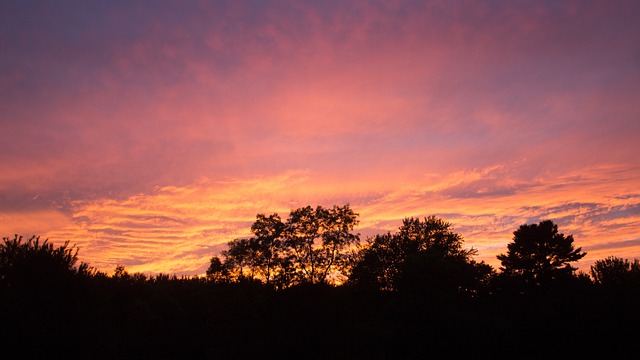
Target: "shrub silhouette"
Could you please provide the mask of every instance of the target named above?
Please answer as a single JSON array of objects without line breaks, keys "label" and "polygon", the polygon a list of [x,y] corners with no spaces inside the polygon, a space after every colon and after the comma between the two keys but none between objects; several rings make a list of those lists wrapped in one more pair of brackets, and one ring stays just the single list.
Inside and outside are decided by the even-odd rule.
[{"label": "shrub silhouette", "polygon": [[79,250],[74,246],[70,247],[68,241],[57,248],[47,240],[41,241],[39,237],[33,236],[25,241],[22,236],[15,235],[13,239],[5,237],[0,245],[0,280],[5,287],[14,287],[29,286],[50,287],[57,286],[61,282],[67,281],[79,273],[89,273],[89,267],[83,263],[78,268],[74,267],[78,260],[77,254]]}]

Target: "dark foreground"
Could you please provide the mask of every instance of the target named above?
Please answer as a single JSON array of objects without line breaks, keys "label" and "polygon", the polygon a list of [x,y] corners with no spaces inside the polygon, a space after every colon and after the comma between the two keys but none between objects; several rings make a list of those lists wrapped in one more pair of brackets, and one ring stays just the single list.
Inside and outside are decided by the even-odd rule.
[{"label": "dark foreground", "polygon": [[435,298],[427,293],[363,293],[346,287],[310,286],[296,287],[276,292],[256,283],[217,284],[200,279],[160,279],[137,282],[103,278],[61,287],[44,285],[38,288],[3,289],[0,316],[2,345],[6,355],[17,351],[18,358],[137,358],[286,358],[321,359],[362,358],[370,359],[486,357],[511,359],[549,357],[554,359],[604,355],[609,358],[636,353],[640,316],[640,292],[635,289],[606,289],[587,285],[528,294],[486,294],[473,298]]}]

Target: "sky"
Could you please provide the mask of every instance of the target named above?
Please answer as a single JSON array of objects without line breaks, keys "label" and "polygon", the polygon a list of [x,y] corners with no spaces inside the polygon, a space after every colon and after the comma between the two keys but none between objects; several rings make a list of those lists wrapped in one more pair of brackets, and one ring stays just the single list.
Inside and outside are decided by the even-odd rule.
[{"label": "sky", "polygon": [[500,268],[498,259],[520,225],[550,219],[588,255],[575,265],[585,272],[594,261],[610,256],[640,258],[640,1],[632,1],[118,1],[1,1],[0,5],[0,236],[38,235],[60,245],[67,241],[79,248],[79,259],[109,274],[120,264],[130,272],[203,275],[211,259],[236,238],[248,237],[257,213],[278,213],[285,219],[293,208],[349,204],[360,216],[359,232],[363,243],[371,236],[397,230],[404,217],[443,217],[464,239],[464,247],[477,249],[476,259]]}]

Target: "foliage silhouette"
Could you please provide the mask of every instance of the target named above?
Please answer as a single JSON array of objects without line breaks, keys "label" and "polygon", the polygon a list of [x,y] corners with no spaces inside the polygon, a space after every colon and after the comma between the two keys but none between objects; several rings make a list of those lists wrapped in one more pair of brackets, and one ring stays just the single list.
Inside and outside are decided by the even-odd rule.
[{"label": "foliage silhouette", "polygon": [[281,289],[300,283],[323,283],[336,278],[345,278],[349,270],[353,257],[352,248],[359,243],[359,235],[350,233],[358,223],[358,215],[347,205],[330,208],[318,206],[314,209],[310,206],[292,210],[289,217],[284,223],[277,214],[270,215],[258,214],[251,230],[255,236],[247,239],[236,239],[228,243],[228,249],[221,253],[223,260],[216,256],[211,258],[207,276],[218,281],[223,281],[247,279],[252,280],[257,279]]},{"label": "foliage silhouette", "polygon": [[405,218],[397,233],[378,235],[368,240],[368,245],[359,251],[359,259],[354,268],[349,283],[359,288],[371,290],[404,290],[428,292],[440,295],[471,294],[475,294],[487,285],[493,269],[483,262],[477,263],[471,258],[478,253],[475,249],[463,249],[463,240],[460,235],[452,231],[450,223],[431,215],[422,221],[416,218]]},{"label": "foliage silhouette", "polygon": [[507,254],[501,254],[497,256],[502,265],[502,274],[508,278],[514,278],[524,286],[530,288],[545,287],[554,282],[571,279],[576,269],[569,264],[584,257],[587,253],[581,252],[581,248],[574,249],[573,236],[566,236],[558,231],[557,225],[549,220],[534,224],[521,225],[514,233],[513,241],[507,245],[508,249]]},{"label": "foliage silhouette", "polygon": [[[438,218],[405,219],[397,232],[373,236],[359,251],[348,282],[339,287],[319,279],[326,270],[322,262],[318,262],[316,281],[305,280],[296,258],[290,259],[289,270],[281,269],[284,259],[295,254],[287,248],[286,222],[271,216],[257,217],[254,236],[275,249],[271,256],[258,251],[266,262],[247,263],[243,276],[234,277],[225,257],[214,256],[206,277],[132,274],[121,264],[109,275],[78,263],[78,250],[66,244],[59,249],[39,240],[6,239],[1,248],[3,278],[0,284],[0,333],[7,355],[19,351],[22,358],[65,357],[121,358],[272,358],[280,357],[329,358],[443,358],[474,357],[535,358],[542,357],[617,356],[634,349],[636,333],[626,330],[639,322],[637,263],[612,257],[596,262],[592,268],[593,283],[580,274],[572,283],[563,283],[562,292],[520,292],[523,277],[513,276],[510,282],[499,283],[488,281],[494,275],[489,265],[474,262],[475,249],[464,249],[461,236],[453,231],[449,224]],[[276,285],[283,274],[292,277],[282,286]],[[36,268],[59,269],[62,276],[55,271],[34,272]],[[345,246],[338,252],[351,257],[350,248]],[[35,262],[6,260],[24,258],[24,254]],[[255,266],[253,279],[249,276],[251,266]],[[503,291],[505,286],[512,286],[515,291]],[[317,242],[311,249],[323,249]],[[348,266],[339,270],[348,275]],[[47,261],[38,260],[43,253]]]},{"label": "foliage silhouette", "polygon": [[215,282],[226,282],[230,281],[230,273],[229,264],[225,263],[217,256],[213,256],[210,260],[210,264],[208,270],[207,268],[206,274],[207,278]]},{"label": "foliage silhouette", "polygon": [[60,282],[67,281],[76,275],[90,273],[89,265],[82,263],[77,269],[75,266],[78,260],[77,256],[78,250],[74,245],[70,247],[68,241],[57,248],[47,240],[40,241],[40,237],[34,236],[24,241],[22,236],[15,235],[13,239],[5,237],[0,245],[0,282],[6,287],[25,286],[45,286],[49,287],[58,286]]},{"label": "foliage silhouette", "polygon": [[359,222],[358,215],[347,205],[341,206],[335,206],[329,209],[318,206],[314,209],[310,206],[292,211],[285,225],[284,232],[285,255],[293,262],[294,275],[298,282],[321,283],[328,281],[331,275],[345,276],[354,256],[349,250],[359,243],[359,235],[350,233]]},{"label": "foliage silhouette", "polygon": [[262,214],[258,214],[254,223],[250,229],[255,235],[252,247],[254,252],[257,253],[255,264],[261,275],[265,280],[267,284],[269,284],[275,272],[279,270],[280,274],[286,268],[283,264],[283,261],[280,255],[283,245],[281,236],[285,228],[285,226],[278,214],[273,214],[269,216]]},{"label": "foliage silhouette", "polygon": [[595,262],[590,268],[590,273],[595,283],[599,285],[612,287],[615,286],[624,286],[633,285],[640,286],[640,262],[636,259],[631,262],[627,259],[623,259],[615,256],[611,256],[604,259],[595,261]]}]

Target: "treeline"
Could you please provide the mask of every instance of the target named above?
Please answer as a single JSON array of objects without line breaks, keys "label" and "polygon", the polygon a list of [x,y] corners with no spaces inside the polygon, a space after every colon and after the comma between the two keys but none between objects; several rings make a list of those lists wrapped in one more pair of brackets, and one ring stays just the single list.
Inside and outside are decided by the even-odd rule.
[{"label": "treeline", "polygon": [[574,237],[563,235],[552,221],[520,225],[504,253],[498,256],[502,266],[498,269],[474,260],[477,250],[465,247],[463,239],[443,218],[405,218],[397,231],[373,236],[362,242],[353,229],[358,225],[358,215],[347,205],[329,208],[308,207],[292,210],[286,220],[275,214],[258,214],[249,238],[232,240],[225,251],[212,257],[206,277],[131,274],[121,265],[110,275],[78,261],[78,249],[66,243],[58,247],[36,237],[25,239],[17,235],[0,242],[0,334],[6,354],[20,353],[22,358],[60,356],[75,358],[270,358],[281,357],[326,358],[445,358],[482,355],[497,358],[567,357],[628,354],[635,346],[637,323],[640,319],[640,262],[610,256],[595,262],[588,273],[578,272],[572,265],[587,254],[573,245]]},{"label": "treeline", "polygon": [[534,224],[524,224],[517,229],[506,253],[497,256],[503,266],[498,271],[484,262],[476,262],[473,258],[478,252],[472,248],[465,248],[462,236],[452,230],[451,224],[434,216],[423,218],[405,218],[396,232],[375,235],[360,245],[360,236],[352,231],[358,223],[358,215],[347,205],[330,208],[308,206],[293,210],[285,221],[276,213],[270,215],[258,214],[251,228],[254,237],[231,240],[226,251],[211,258],[207,274],[208,280],[219,283],[255,281],[278,290],[303,284],[319,284],[342,285],[364,291],[422,291],[438,296],[447,293],[474,297],[482,293],[494,293],[503,291],[524,292],[542,291],[552,286],[562,286],[576,281],[608,286],[634,284],[640,279],[640,262],[615,257],[597,260],[588,273],[577,273],[572,264],[587,255],[581,248],[575,249],[573,236],[559,233],[557,225],[549,220]]}]

